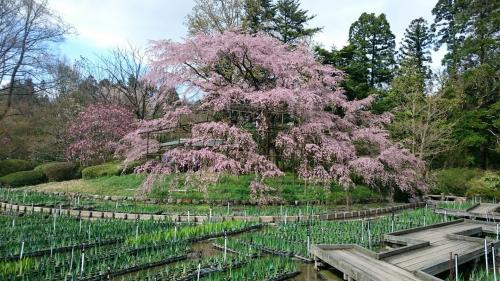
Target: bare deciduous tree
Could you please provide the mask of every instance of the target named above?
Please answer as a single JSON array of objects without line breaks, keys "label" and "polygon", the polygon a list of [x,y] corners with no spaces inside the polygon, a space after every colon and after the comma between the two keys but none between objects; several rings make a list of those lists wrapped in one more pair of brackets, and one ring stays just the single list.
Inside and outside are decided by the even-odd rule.
[{"label": "bare deciduous tree", "polygon": [[[46,0],[39,1],[33,0],[0,0],[0,84],[3,88],[0,91],[0,121],[7,116],[12,106],[16,83],[24,79],[30,79],[35,82],[42,82],[44,79],[44,73],[43,68],[50,56],[50,44],[62,41],[64,37],[69,31],[69,27],[65,25],[61,18],[48,8]],[[47,86],[47,80],[40,85]]]},{"label": "bare deciduous tree", "polygon": [[222,32],[226,30],[233,29],[241,27],[244,15],[245,0],[195,0],[195,5],[190,13],[186,18],[186,23],[190,34],[195,34],[199,32],[207,33],[218,32]]},{"label": "bare deciduous tree", "polygon": [[[131,46],[127,48],[115,48],[107,55],[99,56],[94,62],[84,58],[83,65],[88,75],[95,79],[99,80],[96,85],[95,90],[93,93],[96,100],[110,102],[124,105],[132,109],[137,118],[144,119],[154,116],[161,108],[162,104],[170,101],[158,100],[153,93],[159,90],[144,79],[147,69],[146,55],[141,49]],[[171,89],[173,97],[176,94]]]}]

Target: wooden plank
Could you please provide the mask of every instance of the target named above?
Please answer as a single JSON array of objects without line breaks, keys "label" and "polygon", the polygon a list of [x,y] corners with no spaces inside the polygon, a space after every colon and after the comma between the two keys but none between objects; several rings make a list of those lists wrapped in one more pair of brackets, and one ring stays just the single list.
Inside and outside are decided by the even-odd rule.
[{"label": "wooden plank", "polygon": [[[440,280],[431,276],[448,270],[449,262],[449,253],[459,254],[458,264],[462,264],[484,255],[484,239],[472,236],[484,232],[493,233],[496,229],[496,223],[483,222],[466,220],[462,220],[458,222],[446,223],[384,235],[384,241],[395,241],[407,246],[384,253],[378,253],[375,258],[366,254],[355,247],[334,245],[319,245],[321,249],[315,252],[312,251],[313,256],[321,259],[325,262],[346,273],[356,281],[356,277],[367,278],[358,280],[394,280],[391,272],[394,266],[402,270],[418,280]],[[487,238],[488,244],[497,243],[497,242]],[[398,280],[407,280],[401,275]]]},{"label": "wooden plank", "polygon": [[318,248],[314,250],[315,256],[346,274],[355,280],[360,281],[366,281],[370,280],[377,281],[408,281],[425,280],[415,276],[411,273],[396,266],[374,258],[367,255],[353,248],[326,249],[326,250]]}]

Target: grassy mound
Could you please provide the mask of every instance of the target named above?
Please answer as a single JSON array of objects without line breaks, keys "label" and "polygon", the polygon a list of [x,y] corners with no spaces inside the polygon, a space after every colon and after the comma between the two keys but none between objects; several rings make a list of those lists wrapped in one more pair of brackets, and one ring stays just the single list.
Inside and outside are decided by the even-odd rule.
[{"label": "grassy mound", "polygon": [[9,159],[5,160],[1,160],[0,163],[0,177],[16,172],[21,171],[25,171],[30,170],[34,167],[33,166],[29,161],[18,159]]},{"label": "grassy mound", "polygon": [[92,179],[101,177],[112,176],[119,176],[122,170],[121,165],[118,163],[106,163],[101,165],[91,166],[83,169],[82,172],[82,178],[85,179]]},{"label": "grassy mound", "polygon": [[49,182],[58,181],[63,181],[77,178],[81,177],[78,171],[78,167],[75,163],[67,162],[51,162],[49,163],[42,164],[34,168],[35,171],[39,171],[45,174]]},{"label": "grassy mound", "polygon": [[21,171],[13,173],[0,177],[0,185],[6,187],[19,187],[23,186],[34,185],[42,183],[46,181],[46,177],[44,173],[40,171],[30,170],[32,171]]}]

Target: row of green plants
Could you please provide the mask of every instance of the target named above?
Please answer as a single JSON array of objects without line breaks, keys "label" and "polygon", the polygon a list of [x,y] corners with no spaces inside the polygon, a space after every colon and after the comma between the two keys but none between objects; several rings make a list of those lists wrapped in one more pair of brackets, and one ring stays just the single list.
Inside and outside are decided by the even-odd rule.
[{"label": "row of green plants", "polygon": [[[492,272],[491,268],[488,274],[485,269],[481,266],[477,266],[470,274],[470,275],[459,274],[458,279],[452,279],[455,281],[493,281],[497,280],[497,279]],[[448,279],[445,280],[449,280],[449,277]],[[499,274],[498,271],[497,274]]]},{"label": "row of green plants", "polygon": [[87,244],[100,244],[123,240],[127,237],[145,233],[150,233],[162,229],[173,228],[173,223],[166,221],[140,221],[134,222],[118,220],[86,220],[56,215],[48,215],[35,214],[23,217],[0,216],[0,258],[10,258],[19,256],[23,252],[24,256],[28,256],[30,253],[42,251],[53,252],[65,247],[77,247]]},{"label": "row of green plants", "polygon": [[149,214],[165,214],[190,215],[195,216],[200,215],[225,216],[231,215],[240,216],[298,216],[315,215],[342,210],[337,206],[319,206],[307,205],[296,206],[292,205],[270,206],[263,208],[260,206],[238,206],[228,205],[224,206],[218,205],[216,206],[204,205],[162,204],[156,204],[128,201],[120,201],[116,202],[104,200],[82,198],[78,199],[67,196],[52,194],[46,194],[37,192],[7,189],[0,189],[0,201],[16,204],[39,206],[43,206],[58,207],[88,210],[118,212]]},{"label": "row of green plants", "polygon": [[469,208],[470,208],[476,204],[476,202],[471,200],[469,200],[462,202],[463,201],[456,202],[458,201],[441,201],[436,204],[436,206],[437,208],[448,209],[465,210]]},{"label": "row of green plants", "polygon": [[222,272],[218,272],[209,275],[202,280],[211,281],[252,281],[259,281],[278,280],[286,275],[290,275],[292,278],[292,274],[297,272],[297,264],[288,258],[270,256],[257,259],[252,259],[244,266],[233,269],[231,268]]},{"label": "row of green plants", "polygon": [[[230,234],[260,226],[254,223],[234,221],[216,222],[197,225],[147,221],[130,222],[117,220],[100,220],[92,221],[78,220],[62,216],[34,215],[18,216],[0,215],[0,236],[2,243],[1,248],[4,255],[0,262],[0,280],[89,280],[106,279],[108,274],[111,276],[124,274],[130,271],[140,271],[156,266],[184,259],[190,250],[191,244],[197,241],[226,234]],[[220,259],[207,260],[205,268],[232,267],[232,264],[242,264],[247,255],[241,255],[241,258],[225,257],[222,264]],[[110,237],[116,240],[112,243],[106,244],[92,243]],[[91,234],[90,239],[86,230],[88,226],[97,233]],[[188,267],[183,266],[179,272],[187,273]],[[34,252],[40,252],[36,255],[29,255]],[[57,223],[54,229],[54,217]],[[23,245],[18,245],[21,240]]]},{"label": "row of green plants", "polygon": [[431,209],[422,208],[410,211],[405,211],[399,214],[392,216],[391,215],[368,220],[330,221],[313,221],[286,223],[281,223],[274,227],[267,227],[263,231],[243,234],[238,239],[243,243],[266,250],[269,250],[286,255],[309,258],[309,246],[313,244],[356,244],[373,250],[377,250],[383,240],[383,234],[441,222],[443,222],[448,219],[443,216],[433,213]]},{"label": "row of green plants", "polygon": [[121,281],[178,281],[197,280],[199,275],[200,280],[215,280],[219,281],[224,280],[273,280],[281,277],[292,276],[298,271],[295,262],[286,257],[262,256],[261,252],[236,241],[222,238],[218,238],[215,243],[218,247],[226,241],[229,251],[225,253],[223,247],[219,248],[221,252],[211,257],[203,257],[183,261],[166,266],[158,270],[147,271],[143,271],[123,279]]},{"label": "row of green plants", "polygon": [[178,241],[179,242],[159,245],[152,245],[137,249],[124,246],[107,248],[107,247],[98,248],[87,251],[83,249],[74,249],[69,253],[65,253],[53,255],[47,255],[37,258],[24,258],[18,261],[12,261],[1,264],[0,276],[1,280],[60,280],[67,279],[71,280],[104,279],[108,274],[111,276],[117,272],[123,271],[123,272],[139,270],[149,267],[151,265],[158,265],[184,259],[186,254],[189,250],[188,244],[184,242]]},{"label": "row of green plants", "polygon": [[200,279],[212,273],[227,270],[230,268],[235,268],[239,266],[243,266],[250,258],[239,255],[227,255],[225,259],[223,254],[218,254],[210,257],[204,257],[197,259],[191,259],[178,262],[164,267],[158,270],[148,271],[142,271],[134,275],[123,279],[122,281],[143,280],[153,281],[154,280],[170,281],[191,280],[195,280],[200,272]]},{"label": "row of green plants", "polygon": [[148,233],[138,235],[127,238],[125,242],[128,245],[140,246],[141,245],[146,245],[150,243],[159,243],[167,241],[189,240],[192,241],[201,238],[213,236],[220,236],[226,234],[232,234],[243,230],[256,228],[260,226],[260,225],[254,222],[240,221],[221,221],[223,222],[206,223],[199,225],[190,225],[182,227],[175,227]]}]

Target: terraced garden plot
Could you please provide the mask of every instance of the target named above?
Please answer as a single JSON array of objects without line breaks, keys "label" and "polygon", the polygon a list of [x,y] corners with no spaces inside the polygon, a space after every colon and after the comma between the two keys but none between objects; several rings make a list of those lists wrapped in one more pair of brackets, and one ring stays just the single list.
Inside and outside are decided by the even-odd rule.
[{"label": "terraced garden plot", "polygon": [[[345,207],[334,205],[308,205],[310,204],[295,206],[291,205],[271,206],[267,206],[263,208],[259,206],[247,206],[217,205],[213,206],[205,204],[199,205],[170,204],[160,203],[156,204],[123,200],[116,202],[104,200],[99,200],[83,198],[79,199],[61,195],[47,194],[37,192],[19,191],[0,188],[0,201],[25,205],[58,207],[85,210],[134,213],[149,214],[190,215],[195,216],[199,215],[226,216],[232,215],[241,216],[282,216],[315,215],[328,213],[336,211],[344,211]],[[380,204],[366,205],[356,205],[352,206],[351,210],[364,209],[381,206]]]},{"label": "terraced garden plot", "polygon": [[100,280],[112,276],[117,276],[186,259],[194,241],[220,236],[225,233],[230,234],[258,227],[258,225],[245,222],[229,222],[209,223],[198,225],[181,224],[177,225],[172,223],[152,221],[141,221],[131,222],[116,220],[98,220],[92,221],[78,220],[61,216],[49,216],[33,215],[18,217],[1,215],[0,220],[0,236],[2,243],[0,247],[0,280]]},{"label": "terraced garden plot", "polygon": [[[384,246],[380,242],[384,233],[443,221],[443,217],[432,213],[430,209],[423,208],[394,214],[394,221],[391,215],[365,220],[327,221],[312,220],[297,222],[285,222],[274,225],[261,225],[254,223],[239,221],[209,222],[201,224],[160,221],[125,221],[110,219],[83,220],[62,216],[46,215],[0,216],[0,238],[9,237],[11,243],[1,243],[0,280],[104,280],[108,276],[124,280],[196,280],[199,272],[201,280],[311,280],[296,274],[298,270],[311,267],[308,246],[314,243],[355,243],[375,250]],[[205,244],[214,249],[198,254],[199,242],[213,239]],[[274,206],[275,210],[281,211],[279,206]],[[260,271],[270,273],[260,275]],[[310,213],[316,209],[310,208]]]},{"label": "terraced garden plot", "polygon": [[376,249],[380,246],[384,234],[396,231],[427,225],[444,221],[443,216],[435,214],[429,209],[422,208],[417,210],[405,211],[394,216],[394,220],[391,215],[367,220],[333,221],[312,221],[288,223],[281,223],[274,227],[267,227],[263,231],[259,232],[244,234],[238,238],[241,242],[279,254],[290,256],[297,256],[305,258],[309,257],[308,245],[315,244],[356,244],[371,249]]},{"label": "terraced garden plot", "polygon": [[472,201],[459,202],[453,201],[440,201],[442,202],[437,202],[436,207],[444,209],[450,209],[465,210],[475,205],[476,203]]}]

